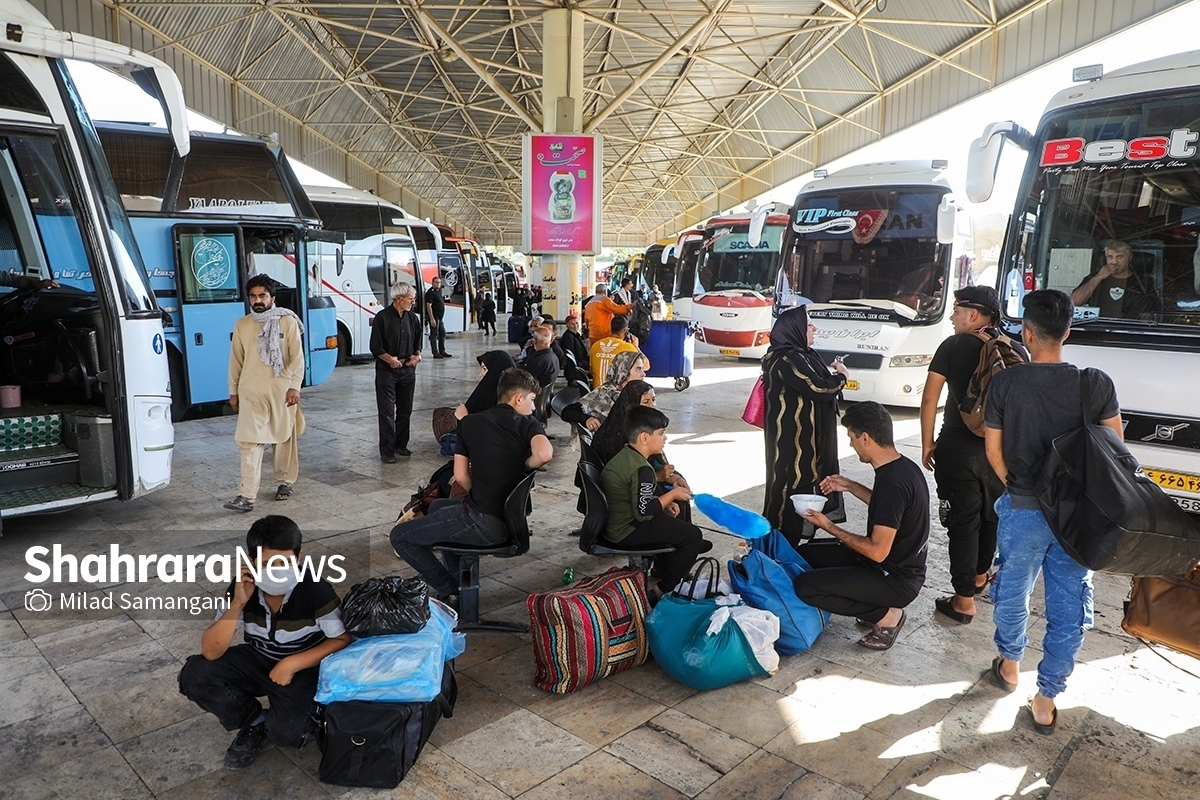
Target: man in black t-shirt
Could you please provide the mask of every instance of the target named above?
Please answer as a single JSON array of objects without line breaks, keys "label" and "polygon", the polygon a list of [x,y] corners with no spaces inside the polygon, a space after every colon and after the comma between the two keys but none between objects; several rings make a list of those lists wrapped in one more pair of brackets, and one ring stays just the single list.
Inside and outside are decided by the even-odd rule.
[{"label": "man in black t-shirt", "polygon": [[1153,287],[1138,273],[1132,269],[1132,247],[1125,242],[1113,240],[1104,243],[1105,263],[1094,273],[1083,280],[1071,293],[1070,298],[1075,306],[1087,305],[1097,308],[1099,318],[1117,318],[1150,319],[1152,315],[1161,311],[1161,303]]},{"label": "man in black t-shirt", "polygon": [[[953,596],[936,599],[935,610],[961,624],[970,624],[976,612],[975,596],[986,588],[994,555],[997,520],[994,505],[1004,488],[987,460],[982,437],[969,430],[958,408],[977,366],[984,343],[979,333],[995,339],[1000,311],[999,296],[991,286],[970,286],[956,291],[951,320],[955,333],[939,346],[930,365],[921,403],[922,464],[934,472],[940,504],[941,523],[947,528]],[[942,430],[934,443],[934,430],[937,408],[943,386],[947,391]],[[1024,348],[1014,342],[1014,347],[1024,356]]]},{"label": "man in black t-shirt", "polygon": [[428,327],[430,347],[433,352],[433,358],[438,359],[453,357],[445,351],[445,331],[443,322],[445,309],[444,299],[442,293],[442,283],[440,277],[433,277],[430,288],[424,294],[425,314]]},{"label": "man in black t-shirt", "polygon": [[819,512],[810,511],[802,516],[816,527],[833,535],[834,539],[819,539],[796,549],[814,569],[799,575],[793,583],[798,596],[810,605],[837,614],[856,617],[872,630],[857,643],[866,648],[881,651],[892,647],[906,619],[905,609],[917,596],[925,581],[927,546],[930,526],[928,487],[920,467],[897,451],[894,444],[891,415],[877,402],[862,402],[851,407],[842,415],[850,443],[862,462],[871,464],[875,471],[874,489],[839,475],[828,476],[820,483],[822,493],[849,492],[868,505],[866,537],[843,530]]},{"label": "man in black t-shirt", "polygon": [[[1008,489],[995,506],[999,517],[997,537],[999,569],[992,590],[996,630],[994,638],[999,654],[993,661],[989,678],[1006,691],[1015,691],[1025,647],[1030,595],[1040,572],[1044,579],[1046,628],[1038,670],[1037,691],[1029,706],[1035,731],[1044,734],[1053,733],[1057,719],[1054,698],[1063,691],[1092,618],[1091,572],[1074,561],[1057,541],[1040,508],[1036,494],[1039,471],[1055,439],[1088,423],[1107,426],[1123,439],[1123,429],[1115,389],[1110,377],[1096,369],[1082,370],[1062,361],[1062,346],[1069,333],[1074,307],[1067,294],[1054,290],[1040,290],[1025,295],[1022,335],[1031,355],[1031,364],[995,374],[990,385],[985,420],[986,457]],[[1089,408],[1082,407],[1084,386],[1089,397]]]},{"label": "man in black t-shirt", "polygon": [[539,384],[528,372],[510,367],[501,374],[497,390],[499,403],[489,410],[460,419],[454,461],[454,478],[459,487],[468,491],[466,499],[445,498],[434,501],[425,517],[397,525],[390,533],[390,540],[396,554],[417,570],[441,600],[458,594],[457,565],[447,553],[445,566],[431,549],[436,544],[499,545],[508,538],[504,517],[505,500],[527,471],[539,468],[552,460],[553,450],[542,425],[532,416]]},{"label": "man in black t-shirt", "polygon": [[548,327],[542,326],[534,329],[532,337],[532,346],[523,364],[523,368],[537,380],[540,387],[544,388],[553,384],[557,378],[560,367],[557,357],[551,348],[552,342],[552,333]]}]

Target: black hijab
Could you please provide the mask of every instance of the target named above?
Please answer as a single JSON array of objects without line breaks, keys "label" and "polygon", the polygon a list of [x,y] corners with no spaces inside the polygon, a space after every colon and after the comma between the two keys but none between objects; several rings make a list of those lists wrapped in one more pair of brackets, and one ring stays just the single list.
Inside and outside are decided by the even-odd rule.
[{"label": "black hijab", "polygon": [[790,348],[805,352],[809,351],[808,340],[808,333],[809,319],[806,305],[801,305],[789,309],[779,316],[771,330],[769,351],[781,350]]},{"label": "black hijab", "polygon": [[504,370],[515,366],[513,359],[507,352],[499,350],[487,351],[477,358],[478,363],[487,368],[487,372],[480,380],[465,404],[468,413],[473,414],[488,410],[498,404],[498,386],[501,374]]}]

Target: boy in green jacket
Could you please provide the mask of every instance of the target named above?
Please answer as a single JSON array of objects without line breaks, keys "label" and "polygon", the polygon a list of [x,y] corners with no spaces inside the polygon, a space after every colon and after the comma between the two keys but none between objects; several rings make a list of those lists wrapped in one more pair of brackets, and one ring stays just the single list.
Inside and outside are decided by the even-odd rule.
[{"label": "boy in green jacket", "polygon": [[603,537],[608,543],[631,549],[673,546],[674,552],[656,557],[654,572],[660,580],[649,587],[654,601],[673,590],[690,571],[697,557],[712,548],[697,526],[676,518],[679,512],[678,501],[690,501],[693,494],[680,485],[659,496],[655,496],[655,472],[648,459],[664,450],[668,417],[653,407],[637,406],[630,412],[627,431],[627,445],[607,463],[601,475],[601,483],[609,508],[607,527]]}]

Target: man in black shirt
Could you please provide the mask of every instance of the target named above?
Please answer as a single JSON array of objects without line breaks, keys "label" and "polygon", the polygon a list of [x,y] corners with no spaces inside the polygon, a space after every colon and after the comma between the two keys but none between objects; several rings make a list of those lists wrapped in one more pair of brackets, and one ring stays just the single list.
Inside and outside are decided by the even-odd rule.
[{"label": "man in black shirt", "polygon": [[549,328],[543,326],[533,330],[532,347],[524,361],[523,368],[537,380],[540,387],[544,388],[553,384],[557,378],[560,367],[558,360],[551,348],[552,342],[552,335]]},{"label": "man in black shirt", "polygon": [[578,379],[587,379],[590,373],[590,345],[586,337],[580,334],[580,320],[577,312],[573,311],[566,318],[566,330],[560,338],[560,343],[565,354],[570,353],[573,357],[573,369],[568,369],[568,362],[564,361],[561,366],[567,371],[566,377],[569,384]]},{"label": "man in black shirt", "polygon": [[[961,624],[970,624],[976,612],[975,596],[986,588],[994,555],[997,520],[994,506],[1004,489],[987,459],[983,439],[968,428],[958,408],[977,367],[984,344],[979,333],[994,339],[1000,332],[995,328],[1000,312],[998,292],[990,286],[970,286],[956,291],[951,321],[955,333],[939,346],[930,365],[921,403],[922,464],[933,471],[937,482],[941,520],[947,530],[953,595],[935,600],[936,611]],[[938,403],[944,386],[947,390],[942,430],[935,443],[934,430]],[[1024,349],[1014,342],[1014,347],[1024,355]]]},{"label": "man in black shirt", "polygon": [[1084,280],[1072,291],[1070,298],[1075,306],[1087,305],[1097,308],[1100,318],[1139,318],[1148,319],[1161,310],[1161,303],[1153,287],[1138,273],[1132,269],[1132,247],[1125,242],[1113,240],[1105,243],[1105,263],[1094,273]]},{"label": "man in black shirt", "polygon": [[444,299],[442,295],[442,283],[440,277],[433,277],[431,286],[426,292],[424,298],[426,319],[429,331],[429,343],[435,359],[452,358],[450,354],[445,351],[445,331],[443,322],[445,309]]},{"label": "man in black shirt", "polygon": [[489,410],[469,415],[460,420],[454,460],[454,480],[469,493],[466,500],[447,498],[434,501],[427,516],[398,525],[391,531],[390,540],[396,554],[417,570],[439,597],[445,599],[458,593],[457,566],[449,555],[444,556],[449,563],[443,565],[433,551],[432,545],[453,543],[483,546],[502,544],[508,536],[504,519],[504,502],[527,471],[539,468],[552,460],[553,450],[542,425],[532,416],[538,387],[537,381],[525,371],[510,367],[502,372],[497,390],[499,403]]},{"label": "man in black shirt", "polygon": [[899,453],[894,445],[891,416],[878,402],[862,402],[851,407],[842,415],[851,445],[862,462],[871,464],[876,473],[873,489],[837,474],[824,479],[820,486],[822,493],[849,492],[868,505],[866,537],[843,530],[818,511],[810,511],[802,516],[816,527],[833,535],[835,539],[819,539],[796,549],[814,569],[799,575],[794,582],[796,594],[809,605],[838,614],[857,617],[860,622],[870,625],[872,630],[857,643],[866,648],[880,651],[892,648],[906,619],[905,609],[917,596],[925,580],[927,545],[930,527],[928,486],[919,466]]},{"label": "man in black shirt", "polygon": [[410,435],[410,419],[415,388],[415,369],[421,358],[422,333],[420,319],[412,307],[416,298],[416,289],[405,281],[396,285],[393,303],[374,317],[370,342],[370,350],[375,359],[375,385],[378,413],[380,458],[385,463],[395,463],[397,455],[408,457],[412,453],[407,447]]},{"label": "man in black shirt", "polygon": [[[998,525],[997,539],[999,567],[992,591],[998,655],[991,664],[990,679],[1007,692],[1016,691],[1025,645],[1030,596],[1039,573],[1044,577],[1046,627],[1037,677],[1038,692],[1029,704],[1033,727],[1039,734],[1052,734],[1058,718],[1054,698],[1065,689],[1087,628],[1091,627],[1093,607],[1091,572],[1073,560],[1059,544],[1042,513],[1036,494],[1040,469],[1055,439],[1088,423],[1107,426],[1123,439],[1123,427],[1113,381],[1098,369],[1081,370],[1062,360],[1062,346],[1068,335],[1074,309],[1069,296],[1057,290],[1039,290],[1025,295],[1022,337],[1029,349],[1031,364],[997,373],[989,384],[985,423],[985,446],[988,460],[1008,490],[997,503]],[[1091,406],[1084,409],[1082,393],[1085,381]]]}]

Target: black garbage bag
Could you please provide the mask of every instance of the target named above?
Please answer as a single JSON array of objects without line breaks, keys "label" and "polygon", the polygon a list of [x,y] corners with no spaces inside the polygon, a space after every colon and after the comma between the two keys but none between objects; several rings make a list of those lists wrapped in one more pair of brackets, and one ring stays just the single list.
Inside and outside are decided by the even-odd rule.
[{"label": "black garbage bag", "polygon": [[356,638],[383,635],[415,633],[423,628],[430,618],[427,585],[422,579],[394,577],[370,578],[351,587],[342,602],[342,617],[346,630]]}]

